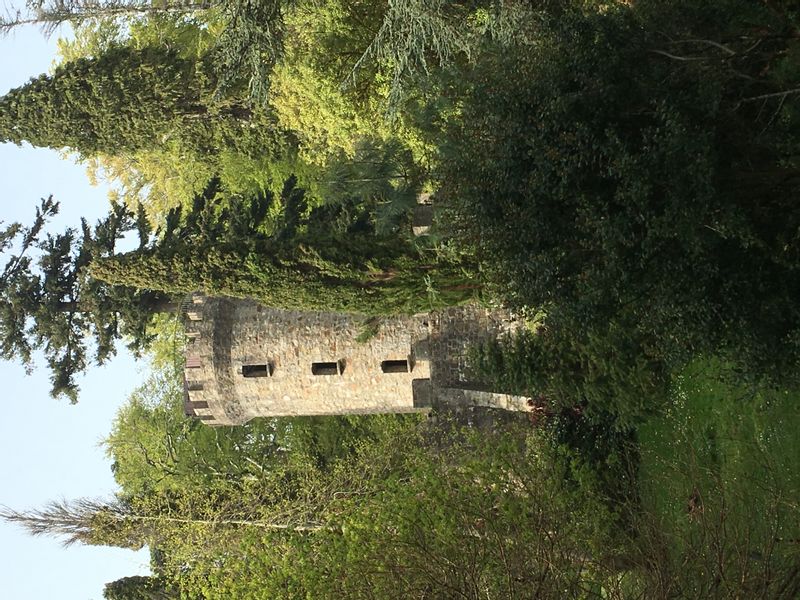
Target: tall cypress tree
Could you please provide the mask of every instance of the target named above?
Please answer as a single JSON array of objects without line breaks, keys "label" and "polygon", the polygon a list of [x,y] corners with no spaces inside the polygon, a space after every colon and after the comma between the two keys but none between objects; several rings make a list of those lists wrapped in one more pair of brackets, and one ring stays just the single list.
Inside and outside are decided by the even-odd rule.
[{"label": "tall cypress tree", "polygon": [[344,232],[340,235],[320,227],[318,232],[310,232],[303,190],[295,187],[296,180],[292,177],[286,182],[281,199],[284,209],[277,222],[271,222],[270,207],[276,199],[271,193],[248,199],[233,197],[223,209],[214,200],[219,189],[219,180],[212,180],[204,193],[195,198],[193,208],[184,214],[179,208],[171,212],[163,229],[148,246],[128,253],[101,257],[92,264],[92,276],[114,285],[148,287],[177,294],[201,289],[212,294],[255,298],[274,307],[364,311],[377,291],[366,283],[369,273],[368,263],[386,265],[404,249],[398,240],[379,240],[370,232]]},{"label": "tall cypress tree", "polygon": [[208,114],[208,108],[201,100],[207,86],[197,63],[179,57],[175,52],[153,47],[138,49],[123,46],[110,49],[97,58],[82,58],[59,66],[52,75],[43,74],[0,98],[0,140],[19,144],[24,141],[39,147],[61,148],[67,147],[86,155],[100,153],[113,154],[117,152],[158,146],[171,131],[187,121],[203,118]]},{"label": "tall cypress tree", "polygon": [[431,308],[425,286],[441,283],[442,291],[456,295],[446,302],[465,300],[463,275],[458,265],[430,264],[408,240],[397,234],[379,234],[375,231],[370,211],[355,204],[317,207],[309,211],[304,200],[304,190],[295,187],[296,180],[293,176],[286,183],[281,196],[282,214],[274,220],[268,213],[274,199],[270,193],[253,199],[233,198],[226,208],[220,209],[219,203],[211,202],[217,191],[216,181],[195,199],[194,208],[184,217],[176,210],[168,217],[165,229],[147,246],[128,253],[101,257],[92,264],[92,276],[114,285],[152,288],[176,294],[201,289],[211,294],[255,299],[270,306],[287,309],[326,310],[380,314],[415,312]]}]

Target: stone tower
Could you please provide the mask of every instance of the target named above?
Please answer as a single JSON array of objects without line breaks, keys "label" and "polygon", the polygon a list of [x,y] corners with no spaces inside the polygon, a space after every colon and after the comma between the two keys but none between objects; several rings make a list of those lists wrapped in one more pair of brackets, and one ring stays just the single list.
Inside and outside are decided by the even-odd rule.
[{"label": "stone tower", "polygon": [[249,300],[216,298],[195,294],[184,305],[187,341],[185,379],[185,411],[211,425],[239,425],[255,417],[415,412],[423,412],[438,404],[475,404],[515,410],[528,410],[527,398],[489,392],[475,383],[467,367],[467,348],[487,337],[500,335],[514,326],[507,314],[475,307],[461,307],[435,313],[405,317],[381,318],[370,323],[375,329],[365,336],[365,320],[358,314],[290,311],[268,308]]}]

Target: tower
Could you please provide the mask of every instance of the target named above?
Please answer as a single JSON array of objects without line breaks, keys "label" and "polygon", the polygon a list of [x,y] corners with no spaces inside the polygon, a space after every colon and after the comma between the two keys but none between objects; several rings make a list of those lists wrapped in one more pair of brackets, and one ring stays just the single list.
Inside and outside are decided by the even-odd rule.
[{"label": "tower", "polygon": [[270,309],[250,300],[208,297],[194,293],[184,307],[187,340],[185,379],[185,410],[210,425],[239,425],[255,417],[416,412],[427,412],[435,403],[478,404],[516,410],[527,410],[526,398],[490,392],[475,383],[467,369],[466,348],[484,338],[501,334],[510,324],[505,313],[473,307],[461,307],[431,314],[382,318],[369,323],[375,329],[365,328],[364,317],[354,314]]}]

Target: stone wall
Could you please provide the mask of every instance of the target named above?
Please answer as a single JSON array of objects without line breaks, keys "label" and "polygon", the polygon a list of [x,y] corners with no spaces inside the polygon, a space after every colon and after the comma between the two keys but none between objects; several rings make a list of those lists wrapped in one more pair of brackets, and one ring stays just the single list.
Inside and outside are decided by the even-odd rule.
[{"label": "stone wall", "polygon": [[[363,316],[316,312],[283,311],[264,307],[254,302],[209,298],[204,300],[200,319],[187,321],[187,330],[195,339],[187,349],[187,377],[190,387],[203,388],[188,391],[191,403],[207,403],[208,407],[194,409],[198,416],[214,415],[214,424],[237,424],[258,416],[319,415],[389,412],[410,412],[428,409],[419,399],[415,405],[412,381],[430,378],[429,363],[425,356],[415,356],[415,346],[429,335],[425,317],[382,319],[375,334],[363,342],[356,341],[364,329]],[[328,372],[330,363],[336,365],[332,374],[315,374],[313,365],[321,366],[317,371]],[[257,376],[244,376],[253,367],[260,368]],[[383,365],[384,361],[393,361],[391,368]]]},{"label": "stone wall", "polygon": [[506,335],[518,328],[520,323],[510,312],[500,309],[489,309],[476,305],[457,306],[433,313],[429,316],[430,332],[431,381],[436,388],[459,387],[463,385],[477,385],[479,377],[469,367],[471,349],[477,347],[480,343]]}]

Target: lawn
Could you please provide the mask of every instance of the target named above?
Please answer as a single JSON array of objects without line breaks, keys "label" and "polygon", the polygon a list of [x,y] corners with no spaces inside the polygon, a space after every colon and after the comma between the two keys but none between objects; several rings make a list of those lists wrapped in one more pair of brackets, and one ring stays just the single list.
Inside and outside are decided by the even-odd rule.
[{"label": "lawn", "polygon": [[639,482],[644,516],[654,527],[642,527],[640,543],[651,546],[650,556],[662,555],[660,567],[681,593],[689,597],[737,597],[742,591],[763,597],[790,598],[799,591],[797,560],[800,555],[800,392],[776,389],[765,385],[737,383],[735,370],[717,360],[696,360],[675,378],[670,405],[664,415],[650,420],[638,432],[641,455]]}]

